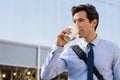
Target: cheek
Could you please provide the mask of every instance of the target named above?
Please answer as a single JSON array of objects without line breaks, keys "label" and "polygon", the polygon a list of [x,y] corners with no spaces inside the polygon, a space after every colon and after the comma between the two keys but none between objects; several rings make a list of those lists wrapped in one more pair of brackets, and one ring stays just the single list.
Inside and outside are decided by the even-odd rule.
[{"label": "cheek", "polygon": [[84,34],[88,32],[89,30],[89,24],[84,23],[80,23],[78,26],[80,33],[84,33]]},{"label": "cheek", "polygon": [[84,26],[83,31],[84,36],[89,34],[89,28],[87,27],[85,27]]}]

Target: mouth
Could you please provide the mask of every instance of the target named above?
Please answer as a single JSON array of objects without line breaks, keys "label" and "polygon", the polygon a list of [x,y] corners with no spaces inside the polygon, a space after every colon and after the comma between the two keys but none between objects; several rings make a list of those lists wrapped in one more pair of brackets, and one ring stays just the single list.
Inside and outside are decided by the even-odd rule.
[{"label": "mouth", "polygon": [[79,30],[78,34],[79,34],[83,31]]}]

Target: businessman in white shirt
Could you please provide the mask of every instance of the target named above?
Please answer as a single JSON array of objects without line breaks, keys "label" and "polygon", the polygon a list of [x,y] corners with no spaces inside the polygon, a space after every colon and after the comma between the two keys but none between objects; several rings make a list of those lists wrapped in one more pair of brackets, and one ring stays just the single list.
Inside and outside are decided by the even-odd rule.
[{"label": "businessman in white shirt", "polygon": [[[93,45],[94,59],[94,65],[102,76],[103,76],[104,80],[120,80],[120,49],[115,43],[101,39],[96,33],[97,25],[98,27],[99,17],[98,12],[94,6],[90,4],[80,4],[82,5],[74,6],[73,6],[71,10],[72,10],[73,21],[75,25],[79,28],[79,32],[78,34],[80,39],[81,39],[78,45],[86,54],[87,56],[88,54],[88,50],[89,50],[87,46],[88,43],[92,43],[94,46]],[[64,40],[63,36],[64,37],[65,37],[67,33],[68,35],[71,34],[71,30],[70,28],[66,28],[58,33],[56,42],[51,51],[48,55],[45,62],[44,63],[41,70],[41,76],[42,80],[49,80],[55,77],[63,72],[67,69],[68,73],[68,80],[90,80],[88,79],[87,78],[87,74],[88,70],[87,66],[84,62],[83,60],[80,60],[73,50],[69,47],[65,49],[64,48],[64,47],[68,42]],[[98,80],[98,79],[94,74],[92,80]],[[74,36],[73,41],[75,38]]]}]

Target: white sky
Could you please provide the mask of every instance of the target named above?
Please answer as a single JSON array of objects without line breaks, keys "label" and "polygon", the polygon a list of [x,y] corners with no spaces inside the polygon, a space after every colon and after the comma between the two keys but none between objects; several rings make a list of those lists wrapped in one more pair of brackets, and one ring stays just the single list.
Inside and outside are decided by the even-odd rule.
[{"label": "white sky", "polygon": [[[98,35],[104,39],[106,39],[114,42],[120,45],[120,40],[119,36],[120,32],[119,33],[120,28],[119,24],[120,14],[119,16],[120,10],[120,0],[5,0],[0,0],[0,39],[4,40],[22,42],[24,43],[39,44],[51,46],[53,44],[54,44],[57,33],[62,29],[66,27],[72,23],[71,8],[73,5],[77,5],[83,3],[91,3],[96,6],[97,9],[99,13],[100,20],[99,25],[97,31]],[[108,5],[105,4],[106,1],[107,1]]]}]

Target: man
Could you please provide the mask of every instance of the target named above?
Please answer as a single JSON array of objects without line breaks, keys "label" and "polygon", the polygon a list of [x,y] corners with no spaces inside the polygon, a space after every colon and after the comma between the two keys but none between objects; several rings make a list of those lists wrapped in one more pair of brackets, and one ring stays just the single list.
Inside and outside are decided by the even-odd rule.
[{"label": "man", "polygon": [[[72,11],[73,21],[75,25],[79,28],[79,32],[78,34],[81,39],[79,44],[78,45],[86,54],[87,56],[88,54],[89,48],[86,44],[91,43],[95,46],[92,46],[94,54],[94,65],[102,76],[103,76],[104,80],[120,80],[120,48],[115,44],[109,41],[104,40],[100,39],[96,33],[97,25],[98,25],[99,17],[98,13],[93,5],[89,4],[81,4],[83,5],[74,6],[72,7]],[[63,30],[57,35],[57,39],[56,42],[51,51],[48,55],[46,60],[43,66],[42,67],[41,74],[41,78],[44,80],[49,80],[53,78],[63,72],[67,69],[68,71],[68,80],[88,80],[87,77],[88,67],[84,62],[84,61],[79,59],[78,57],[72,49],[72,48],[63,49],[64,47],[68,42],[67,42],[62,38],[66,35],[64,34],[71,34],[71,32],[69,28],[67,28]],[[96,76],[94,74],[92,80],[98,80]]]}]

